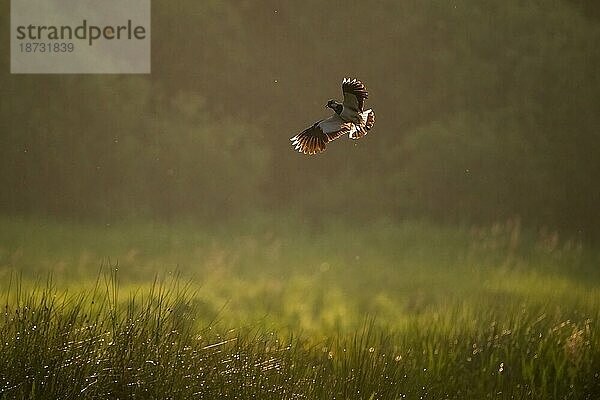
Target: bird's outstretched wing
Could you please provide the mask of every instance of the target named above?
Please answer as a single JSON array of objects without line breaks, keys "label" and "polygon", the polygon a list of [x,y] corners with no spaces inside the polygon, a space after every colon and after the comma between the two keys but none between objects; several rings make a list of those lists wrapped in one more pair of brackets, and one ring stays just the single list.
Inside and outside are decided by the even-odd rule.
[{"label": "bird's outstretched wing", "polygon": [[318,122],[290,139],[295,149],[300,152],[306,154],[314,154],[322,152],[326,149],[326,144],[346,134],[350,134],[354,128],[354,124],[341,119],[339,115],[335,114],[330,117]]},{"label": "bird's outstretched wing", "polygon": [[343,106],[348,109],[358,113],[363,111],[364,100],[368,98],[368,93],[364,84],[358,79],[344,78],[342,82],[342,88],[344,100],[343,101]]}]

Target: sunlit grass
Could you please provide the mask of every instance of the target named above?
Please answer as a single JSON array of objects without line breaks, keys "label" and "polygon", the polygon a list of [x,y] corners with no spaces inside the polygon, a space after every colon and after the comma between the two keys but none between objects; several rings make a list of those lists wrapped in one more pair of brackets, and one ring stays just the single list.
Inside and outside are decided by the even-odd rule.
[{"label": "sunlit grass", "polygon": [[213,227],[189,224],[124,223],[115,227],[4,218],[0,232],[0,292],[5,305],[0,330],[0,393],[6,398],[137,397],[260,398],[385,399],[410,398],[593,398],[600,390],[600,340],[596,326],[600,314],[599,253],[591,247],[553,233],[523,231],[516,220],[486,228],[444,228],[416,222],[394,224],[383,221],[366,227],[334,223],[307,226],[290,217],[283,219],[259,218],[235,225]]}]

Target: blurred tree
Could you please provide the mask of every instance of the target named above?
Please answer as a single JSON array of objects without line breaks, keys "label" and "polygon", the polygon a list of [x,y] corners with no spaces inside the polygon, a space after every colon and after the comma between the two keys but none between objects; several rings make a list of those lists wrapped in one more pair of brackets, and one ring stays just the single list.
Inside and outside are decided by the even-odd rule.
[{"label": "blurred tree", "polygon": [[[600,174],[600,71],[600,26],[596,7],[583,0],[558,0],[550,2],[523,2],[519,0],[395,1],[387,0],[374,3],[307,0],[299,4],[274,0],[231,2],[185,0],[175,4],[153,3],[151,76],[9,75],[8,52],[2,52],[0,115],[0,186],[1,212],[46,213],[87,217],[137,215],[172,217],[194,215],[206,219],[258,209],[295,209],[316,220],[327,214],[355,218],[426,216],[440,220],[487,222],[518,216],[528,223],[600,233],[599,192],[595,181]],[[308,158],[294,154],[287,139],[328,112],[323,107],[329,97],[341,98],[340,81],[344,76],[356,76],[366,82],[377,117],[375,129],[362,141],[339,140],[323,156]],[[9,12],[0,16],[7,27]],[[0,43],[7,50],[8,34]]]}]

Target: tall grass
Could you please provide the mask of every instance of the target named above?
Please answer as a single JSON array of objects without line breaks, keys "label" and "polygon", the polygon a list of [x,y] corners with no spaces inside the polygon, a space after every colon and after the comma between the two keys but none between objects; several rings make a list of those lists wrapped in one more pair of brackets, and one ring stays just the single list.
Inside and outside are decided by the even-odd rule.
[{"label": "tall grass", "polygon": [[[414,223],[399,225],[382,223],[360,228],[333,224],[326,227],[295,227],[263,221],[251,226],[205,231],[184,227],[123,226],[106,235],[104,228],[13,220],[0,231],[3,311],[0,323],[0,398],[268,398],[365,399],[597,398],[600,391],[600,341],[597,324],[600,315],[598,281],[594,272],[599,254],[592,248],[547,232],[524,232],[515,221],[489,228],[446,228]],[[183,263],[175,267],[185,278],[164,270],[159,280],[154,266],[175,254]],[[48,266],[61,265],[75,276],[48,273],[50,268],[30,269],[37,261]],[[98,275],[98,265],[80,256],[84,252],[91,259],[112,259],[112,264]],[[122,259],[134,250],[137,255]]]}]

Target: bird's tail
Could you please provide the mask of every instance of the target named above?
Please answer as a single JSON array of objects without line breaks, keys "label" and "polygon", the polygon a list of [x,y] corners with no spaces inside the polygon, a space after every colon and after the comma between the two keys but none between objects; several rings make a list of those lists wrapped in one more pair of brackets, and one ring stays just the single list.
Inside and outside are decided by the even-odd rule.
[{"label": "bird's tail", "polygon": [[372,109],[369,109],[359,114],[361,118],[361,123],[355,125],[356,129],[353,129],[348,136],[352,139],[359,139],[365,136],[368,132],[374,125],[375,119],[375,115]]}]

